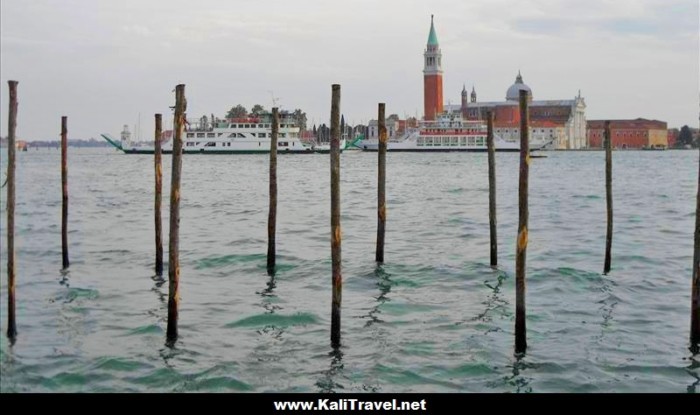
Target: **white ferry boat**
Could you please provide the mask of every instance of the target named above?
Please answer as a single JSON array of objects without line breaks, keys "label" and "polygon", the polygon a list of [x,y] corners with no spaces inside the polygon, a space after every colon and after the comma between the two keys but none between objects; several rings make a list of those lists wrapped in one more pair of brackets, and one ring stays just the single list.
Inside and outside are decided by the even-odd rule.
[{"label": "white ferry boat", "polygon": [[[419,121],[418,127],[408,128],[399,138],[388,140],[387,145],[387,151],[445,152],[450,151],[487,151],[487,125],[482,121],[464,120],[460,114],[443,114],[433,121]],[[494,133],[494,146],[496,151],[519,151],[520,147],[519,140],[507,140]],[[377,139],[363,140],[356,145],[367,151],[377,151],[379,143]],[[552,142],[544,139],[530,137],[530,150],[540,150]]]},{"label": "white ferry boat", "polygon": [[[209,121],[205,118],[186,121],[183,138],[183,154],[236,154],[269,153],[272,133],[272,113],[263,113],[258,115],[251,115],[246,118],[241,118]],[[279,126],[277,148],[278,153],[309,154],[317,151],[314,146],[304,144],[300,139],[300,128],[294,121],[291,113],[281,111],[279,115]],[[154,154],[154,143],[133,142],[127,125],[125,125],[119,141],[108,134],[101,134],[103,138],[118,149],[128,154]],[[166,154],[172,153],[173,140],[168,137],[162,141],[162,152]],[[341,150],[345,147],[345,143],[341,141]],[[319,149],[319,153],[326,149]]]}]

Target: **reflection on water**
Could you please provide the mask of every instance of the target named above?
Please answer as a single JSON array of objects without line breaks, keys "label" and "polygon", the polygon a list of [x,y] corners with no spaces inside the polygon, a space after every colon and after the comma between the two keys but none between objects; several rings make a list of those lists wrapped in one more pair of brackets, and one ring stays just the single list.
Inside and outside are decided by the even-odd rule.
[{"label": "reflection on water", "polygon": [[[494,313],[504,314],[509,304],[501,292],[501,289],[508,275],[505,272],[496,270],[496,281],[484,281],[484,285],[491,290],[491,293],[483,303],[485,307],[484,311],[472,319],[475,321],[481,321],[487,323],[492,322]],[[502,330],[499,327],[491,326],[486,329],[485,333]]]},{"label": "reflection on water", "polygon": [[66,269],[62,269],[61,271],[60,269],[60,277],[59,284],[68,287],[70,286],[70,278],[69,280],[70,274],[70,270]]},{"label": "reflection on water", "polygon": [[695,379],[695,382],[689,385],[687,389],[688,393],[696,393],[700,385],[700,358],[697,354],[690,357],[691,363],[686,369],[689,374]]},{"label": "reflection on water", "polygon": [[328,355],[330,358],[330,368],[323,373],[323,378],[317,381],[316,385],[318,388],[317,392],[322,393],[333,393],[344,392],[345,387],[337,381],[343,377],[344,364],[343,363],[343,353],[340,347],[333,349]]},{"label": "reflection on water", "polygon": [[378,317],[381,313],[381,307],[385,302],[390,301],[388,295],[391,290],[391,283],[390,275],[384,268],[383,264],[378,264],[374,271],[374,275],[377,279],[376,286],[379,290],[379,294],[376,298],[376,303],[365,316],[361,316],[361,318],[368,318],[364,326],[369,328],[372,324],[384,322]]}]

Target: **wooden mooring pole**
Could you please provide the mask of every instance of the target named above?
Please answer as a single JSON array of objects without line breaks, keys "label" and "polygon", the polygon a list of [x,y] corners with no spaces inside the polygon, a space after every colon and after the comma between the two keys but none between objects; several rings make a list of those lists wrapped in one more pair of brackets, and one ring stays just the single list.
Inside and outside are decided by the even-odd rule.
[{"label": "wooden mooring pole", "polygon": [[698,190],[696,204],[696,221],[694,239],[694,250],[692,280],[691,309],[691,332],[690,336],[691,350],[694,354],[700,353],[700,164],[699,162],[698,185]]},{"label": "wooden mooring pole", "polygon": [[528,105],[529,95],[528,91],[520,90],[520,154],[519,201],[519,220],[516,255],[516,310],[515,333],[515,353],[523,353],[527,350],[526,329],[526,305],[525,300],[526,280],[526,256],[528,240],[528,187],[530,158],[529,153],[529,116]]},{"label": "wooden mooring pole", "polygon": [[17,334],[15,309],[16,305],[15,289],[16,285],[14,239],[14,234],[15,192],[16,134],[17,104],[17,81],[8,80],[9,92],[8,138],[7,196],[7,260],[8,282],[7,286],[8,296],[8,312],[7,335],[11,342],[15,339]]},{"label": "wooden mooring pole", "polygon": [[612,139],[610,127],[610,121],[606,121],[605,124],[604,136],[606,159],[606,190],[607,212],[607,226],[606,241],[604,265],[604,274],[608,274],[611,267],[611,251],[613,228],[613,207],[612,184]]},{"label": "wooden mooring pole", "polygon": [[61,122],[61,167],[62,189],[62,263],[63,269],[67,269],[69,265],[67,228],[68,218],[68,185],[67,162],[67,117],[62,115]]},{"label": "wooden mooring pole", "polygon": [[154,139],[155,145],[154,155],[155,175],[155,204],[154,208],[155,218],[155,241],[156,251],[155,272],[157,276],[162,276],[163,270],[163,253],[162,230],[162,214],[161,210],[162,200],[162,151],[161,147],[162,137],[162,114],[155,114],[155,135]]},{"label": "wooden mooring pole", "polygon": [[490,235],[490,263],[491,267],[497,267],[497,227],[496,204],[496,176],[494,136],[493,128],[494,120],[494,115],[492,111],[488,111],[487,116],[487,139],[488,161],[489,200],[489,213]]},{"label": "wooden mooring pole", "polygon": [[379,134],[378,157],[378,206],[377,211],[378,215],[377,230],[376,251],[375,260],[380,263],[384,263],[385,224],[386,226],[386,162],[387,140],[387,132],[385,118],[385,103],[378,103],[378,124]]},{"label": "wooden mooring pole", "polygon": [[277,202],[277,146],[279,126],[279,118],[278,107],[272,108],[272,130],[270,146],[269,177],[269,204],[268,227],[267,271],[270,276],[274,275],[276,262],[276,224]]},{"label": "wooden mooring pole", "polygon": [[331,121],[330,160],[331,170],[331,238],[332,274],[332,298],[331,321],[331,345],[335,348],[340,347],[341,331],[342,274],[341,269],[341,242],[342,238],[340,220],[340,127],[340,104],[341,92],[339,84],[332,84]]},{"label": "wooden mooring pole", "polygon": [[182,166],[182,138],[185,121],[186,102],[185,95],[185,84],[178,84],[176,88],[175,123],[175,130],[173,139],[172,166],[170,201],[169,255],[169,288],[167,334],[168,342],[174,342],[178,336],[178,330],[177,323],[178,319],[180,266],[179,265],[179,219],[181,170]]}]

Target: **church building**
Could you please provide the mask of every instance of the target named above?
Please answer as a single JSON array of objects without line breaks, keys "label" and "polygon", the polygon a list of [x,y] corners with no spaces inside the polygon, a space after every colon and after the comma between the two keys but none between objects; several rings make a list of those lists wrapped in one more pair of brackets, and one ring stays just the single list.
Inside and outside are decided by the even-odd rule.
[{"label": "church building", "polygon": [[529,110],[531,126],[531,138],[536,139],[541,138],[551,142],[550,149],[576,149],[588,147],[585,114],[586,104],[580,93],[572,99],[550,100],[533,100],[532,90],[523,81],[522,76],[519,71],[515,81],[507,90],[504,101],[486,102],[478,102],[474,86],[469,94],[464,85],[461,94],[461,106],[444,106],[442,78],[442,56],[432,16],[427,45],[424,54],[424,120],[435,120],[436,116],[444,111],[451,112],[460,112],[465,119],[486,121],[487,111],[494,111],[494,127],[495,133],[506,139],[519,138],[520,115],[519,110],[519,90],[527,90],[530,94],[530,103]]}]

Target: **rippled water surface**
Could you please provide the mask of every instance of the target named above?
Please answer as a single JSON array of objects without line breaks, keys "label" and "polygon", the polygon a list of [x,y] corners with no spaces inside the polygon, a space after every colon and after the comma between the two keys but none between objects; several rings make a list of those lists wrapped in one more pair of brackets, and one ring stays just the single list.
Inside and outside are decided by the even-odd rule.
[{"label": "rippled water surface", "polygon": [[[530,236],[527,267],[528,354],[514,357],[514,255],[517,218],[518,154],[497,154],[499,270],[489,268],[487,155],[483,154],[388,154],[388,209],[385,264],[378,267],[374,261],[376,222],[376,154],[347,152],[342,155],[341,184],[343,251],[342,349],[334,354],[329,342],[331,293],[329,155],[279,156],[278,273],[271,279],[265,269],[268,197],[268,155],[190,156],[184,157],[180,241],[181,281],[180,338],[174,348],[165,347],[167,283],[154,277],[153,156],[125,155],[108,150],[69,149],[69,212],[70,271],[62,274],[60,234],[60,152],[46,149],[18,153],[17,184],[18,341],[11,347],[6,337],[6,229],[2,229],[0,384],[2,391],[79,392],[129,391],[300,392],[694,392],[700,388],[700,362],[689,355],[690,286],[698,155],[695,151],[614,152],[615,226],[612,273],[602,276],[605,231],[604,152],[550,152],[547,158],[532,159],[530,191]],[[169,155],[164,166],[164,225],[167,254]]]}]

